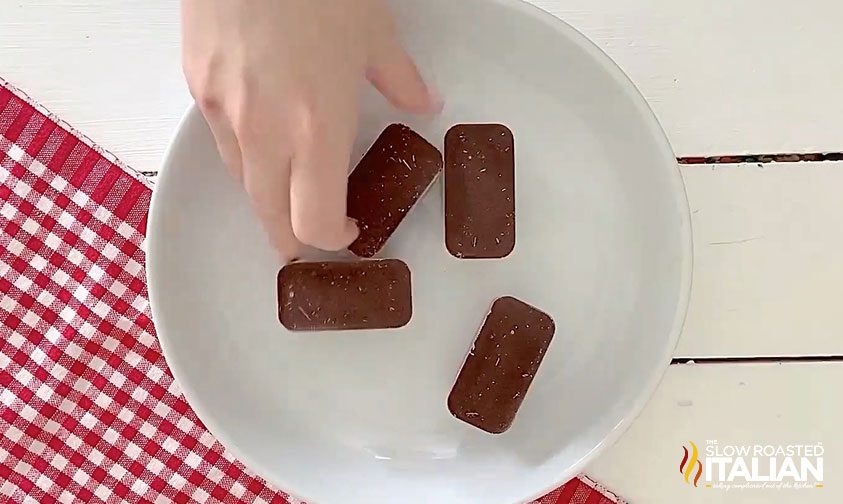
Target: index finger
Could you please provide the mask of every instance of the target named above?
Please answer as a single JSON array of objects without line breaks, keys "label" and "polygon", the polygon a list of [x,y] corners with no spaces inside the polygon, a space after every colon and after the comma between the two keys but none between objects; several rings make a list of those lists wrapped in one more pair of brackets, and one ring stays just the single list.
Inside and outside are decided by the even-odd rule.
[{"label": "index finger", "polygon": [[275,145],[254,146],[247,144],[243,147],[243,157],[242,174],[244,187],[272,245],[278,252],[285,263],[297,258],[299,243],[292,230],[290,218],[290,162],[289,155],[277,149]]},{"label": "index finger", "polygon": [[291,165],[290,186],[290,213],[293,233],[303,243],[326,250],[340,250],[351,244],[357,237],[359,233],[356,223],[347,217],[347,186],[349,161],[356,130],[356,112],[351,108],[338,116],[310,118],[305,124],[305,131],[297,142]]}]

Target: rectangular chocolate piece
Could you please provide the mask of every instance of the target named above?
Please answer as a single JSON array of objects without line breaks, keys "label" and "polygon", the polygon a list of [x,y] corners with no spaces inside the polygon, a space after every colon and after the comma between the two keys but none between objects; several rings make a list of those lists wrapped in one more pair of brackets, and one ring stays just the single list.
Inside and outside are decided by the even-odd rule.
[{"label": "rectangular chocolate piece", "polygon": [[412,317],[411,276],[407,265],[398,259],[346,262],[302,262],[289,264],[280,270],[278,277],[278,312],[281,323],[292,331],[346,330],[396,328],[406,325]]},{"label": "rectangular chocolate piece", "polygon": [[350,251],[359,257],[371,257],[380,251],[410,210],[432,184],[442,169],[442,155],[436,148],[405,125],[392,124],[383,131],[348,178],[347,212],[349,217],[356,219],[360,228],[360,235],[349,247]]},{"label": "rectangular chocolate piece", "polygon": [[474,342],[448,398],[448,408],[455,417],[486,432],[497,434],[506,431],[511,425],[554,335],[555,325],[550,316],[534,307],[512,297],[501,297],[494,302]]},{"label": "rectangular chocolate piece", "polygon": [[515,245],[515,180],[514,139],[511,131],[505,126],[498,124],[462,124],[454,126],[447,132],[445,140],[445,223],[446,247],[453,256],[460,258],[503,258],[511,253]]}]

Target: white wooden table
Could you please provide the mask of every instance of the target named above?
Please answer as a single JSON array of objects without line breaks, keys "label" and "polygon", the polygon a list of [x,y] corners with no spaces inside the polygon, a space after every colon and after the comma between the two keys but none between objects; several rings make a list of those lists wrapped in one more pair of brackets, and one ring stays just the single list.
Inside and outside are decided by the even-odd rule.
[{"label": "white wooden table", "polygon": [[[693,211],[695,266],[691,308],[675,357],[697,363],[672,365],[651,403],[625,436],[586,471],[633,503],[843,503],[843,408],[840,391],[843,371],[843,161],[685,165],[681,166]],[[652,104],[679,156],[843,152],[843,60],[838,53],[843,44],[843,4],[829,0],[532,0],[535,4],[561,17],[593,39],[626,70]],[[0,74],[139,170],[156,171],[168,139],[189,99],[179,67],[178,4],[177,0],[0,0]],[[688,487],[677,473],[684,443],[709,439],[725,442],[777,444],[822,442],[825,448],[825,487],[820,489],[723,491]]]}]

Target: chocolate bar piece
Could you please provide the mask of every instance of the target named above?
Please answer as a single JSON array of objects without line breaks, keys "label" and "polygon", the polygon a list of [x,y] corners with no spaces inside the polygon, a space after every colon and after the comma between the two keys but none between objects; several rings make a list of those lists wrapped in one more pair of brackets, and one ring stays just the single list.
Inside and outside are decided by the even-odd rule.
[{"label": "chocolate bar piece", "polygon": [[513,135],[507,127],[499,124],[464,124],[453,126],[446,135],[445,144],[445,223],[446,247],[453,256],[460,258],[503,258],[511,253],[515,245],[515,172]]},{"label": "chocolate bar piece", "polygon": [[407,265],[398,259],[348,262],[302,262],[289,264],[280,270],[278,277],[278,312],[281,323],[291,331],[343,330],[396,328],[406,325],[412,317],[411,276]]},{"label": "chocolate bar piece", "polygon": [[448,398],[448,408],[455,417],[486,432],[497,434],[506,431],[511,425],[554,335],[555,325],[550,316],[534,307],[512,297],[501,297],[494,302],[474,342]]},{"label": "chocolate bar piece", "polygon": [[361,234],[349,247],[350,251],[359,257],[372,257],[381,249],[411,209],[433,183],[442,169],[442,155],[436,148],[405,125],[393,124],[386,128],[364,156],[350,176],[348,182],[347,215],[357,220]]}]

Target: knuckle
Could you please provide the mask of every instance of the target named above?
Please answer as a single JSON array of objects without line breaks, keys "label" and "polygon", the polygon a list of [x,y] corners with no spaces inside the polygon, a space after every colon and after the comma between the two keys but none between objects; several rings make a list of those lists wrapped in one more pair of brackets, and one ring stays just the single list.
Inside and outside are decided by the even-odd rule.
[{"label": "knuckle", "polygon": [[194,60],[183,60],[183,71],[188,85],[188,89],[198,106],[204,111],[213,109],[218,106],[218,98],[214,89],[214,73],[211,62],[202,60],[198,61]]},{"label": "knuckle", "polygon": [[216,95],[205,92],[194,94],[194,99],[197,105],[202,112],[207,115],[216,115],[221,109],[221,101]]},{"label": "knuckle", "polygon": [[221,101],[220,97],[212,85],[210,80],[204,78],[200,79],[188,79],[188,88],[190,93],[200,110],[206,114],[215,114],[221,109]]},{"label": "knuckle", "polygon": [[314,145],[317,141],[319,127],[315,107],[305,101],[299,107],[298,113],[296,118],[294,135],[296,144],[306,147]]}]

